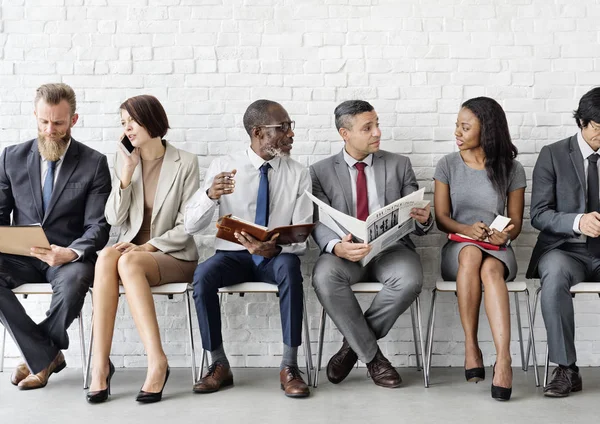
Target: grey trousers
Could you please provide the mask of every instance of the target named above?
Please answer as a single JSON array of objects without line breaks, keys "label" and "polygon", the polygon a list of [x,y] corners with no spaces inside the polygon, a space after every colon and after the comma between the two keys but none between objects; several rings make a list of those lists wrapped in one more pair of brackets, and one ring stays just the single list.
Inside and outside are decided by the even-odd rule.
[{"label": "grey trousers", "polygon": [[[67,329],[80,312],[88,289],[93,282],[94,264],[90,262],[75,262],[56,267],[51,267],[36,258],[30,257],[0,254],[0,320],[6,328],[19,348],[28,367],[32,373],[38,373],[48,366],[61,349],[67,349],[69,344]],[[37,324],[30,318],[12,290],[25,283],[49,283],[53,286],[53,294],[46,319]]]},{"label": "grey trousers", "polygon": [[600,281],[600,259],[588,254],[585,244],[576,244],[566,243],[543,255],[538,266],[542,286],[541,295],[541,307],[547,333],[550,361],[562,365],[571,365],[577,361],[575,346],[575,328],[573,302],[570,292],[570,287],[582,281]]},{"label": "grey trousers", "polygon": [[[375,256],[366,267],[328,253],[321,255],[316,264],[313,271],[312,283],[319,300],[334,323],[363,363],[368,363],[373,359],[378,349],[377,340],[386,336],[398,318],[413,302],[421,291],[423,280],[423,271],[419,256],[416,251],[401,243]],[[351,289],[351,285],[361,281],[380,281],[384,287],[375,297],[364,315],[356,298]]]}]

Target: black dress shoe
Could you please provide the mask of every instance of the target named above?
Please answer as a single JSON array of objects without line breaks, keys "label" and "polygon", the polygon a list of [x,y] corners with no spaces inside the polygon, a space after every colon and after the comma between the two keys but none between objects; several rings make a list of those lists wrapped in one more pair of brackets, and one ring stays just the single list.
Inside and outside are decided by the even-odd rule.
[{"label": "black dress shoe", "polygon": [[153,403],[161,401],[163,391],[168,379],[170,374],[170,369],[167,365],[167,369],[164,382],[161,391],[157,393],[153,392],[147,392],[142,390],[141,389],[136,398],[136,401],[142,403]]},{"label": "black dress shoe", "polygon": [[[510,400],[512,392],[512,388],[507,388],[499,386],[495,386],[492,381],[491,390],[491,394],[492,398],[497,400],[500,401],[506,401]],[[494,364],[493,369],[493,377],[495,374],[495,368],[496,364]]]},{"label": "black dress shoe", "polygon": [[109,374],[106,380],[107,388],[102,390],[96,391],[89,391],[86,396],[87,402],[90,403],[100,403],[105,402],[110,394],[110,382],[115,372],[115,368],[112,362],[109,359]]},{"label": "black dress shoe", "polygon": [[327,366],[327,379],[334,384],[337,384],[344,380],[349,374],[356,363],[358,359],[356,354],[349,345],[345,338],[341,349],[335,354],[331,358]]},{"label": "black dress shoe", "polygon": [[559,366],[554,369],[552,381],[545,386],[544,391],[544,396],[551,397],[566,397],[572,392],[577,392],[582,390],[582,379],[580,373],[569,367],[563,366]]},{"label": "black dress shoe", "polygon": [[389,361],[382,353],[379,348],[373,360],[365,365],[367,365],[368,372],[373,382],[380,387],[391,388],[395,388],[400,386],[402,382],[402,379],[396,370]]},{"label": "black dress shoe", "polygon": [[[485,368],[483,367],[477,367],[475,368],[465,369],[465,377],[467,382],[472,382],[477,383],[481,381],[485,380]],[[480,357],[483,358],[483,356],[481,350],[479,350]]]}]

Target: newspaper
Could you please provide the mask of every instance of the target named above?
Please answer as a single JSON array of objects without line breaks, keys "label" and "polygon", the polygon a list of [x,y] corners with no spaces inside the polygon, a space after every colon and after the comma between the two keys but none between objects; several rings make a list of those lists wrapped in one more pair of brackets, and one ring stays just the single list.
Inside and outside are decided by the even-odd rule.
[{"label": "newspaper", "polygon": [[424,208],[431,202],[423,199],[425,189],[422,188],[372,213],[363,221],[343,213],[333,208],[306,191],[307,196],[319,207],[319,221],[333,231],[341,238],[350,233],[356,241],[371,244],[371,252],[359,262],[364,266],[376,255],[403,237],[415,230],[415,220],[409,216],[412,208]]}]

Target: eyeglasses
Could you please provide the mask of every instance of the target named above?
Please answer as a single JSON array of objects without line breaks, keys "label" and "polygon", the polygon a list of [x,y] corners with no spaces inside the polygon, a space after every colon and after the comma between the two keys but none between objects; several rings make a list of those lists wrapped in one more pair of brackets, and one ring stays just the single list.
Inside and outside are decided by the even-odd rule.
[{"label": "eyeglasses", "polygon": [[283,122],[279,124],[259,125],[256,126],[258,127],[271,128],[280,128],[282,132],[287,133],[288,133],[290,129],[293,131],[295,127],[295,121],[290,121],[288,122]]}]

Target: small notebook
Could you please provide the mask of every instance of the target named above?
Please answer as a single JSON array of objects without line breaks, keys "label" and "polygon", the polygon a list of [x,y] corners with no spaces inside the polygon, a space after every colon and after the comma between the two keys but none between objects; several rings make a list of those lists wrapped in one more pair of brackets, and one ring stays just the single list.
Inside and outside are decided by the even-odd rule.
[{"label": "small notebook", "polygon": [[315,224],[312,223],[283,226],[271,229],[234,216],[230,214],[221,217],[216,224],[218,231],[215,237],[235,243],[242,244],[235,238],[234,233],[244,231],[258,240],[264,242],[270,240],[274,234],[280,233],[277,239],[277,245],[285,245],[305,242],[312,230]]},{"label": "small notebook", "polygon": [[502,250],[506,250],[506,248],[486,242],[475,240],[469,237],[464,237],[460,234],[448,233],[448,239],[458,242],[466,242],[475,244],[484,248],[484,249],[497,251]]},{"label": "small notebook", "polygon": [[19,255],[26,256],[30,256],[30,249],[33,247],[40,247],[50,249],[50,244],[40,224],[33,224],[35,225],[15,226],[0,226],[0,253]]}]

